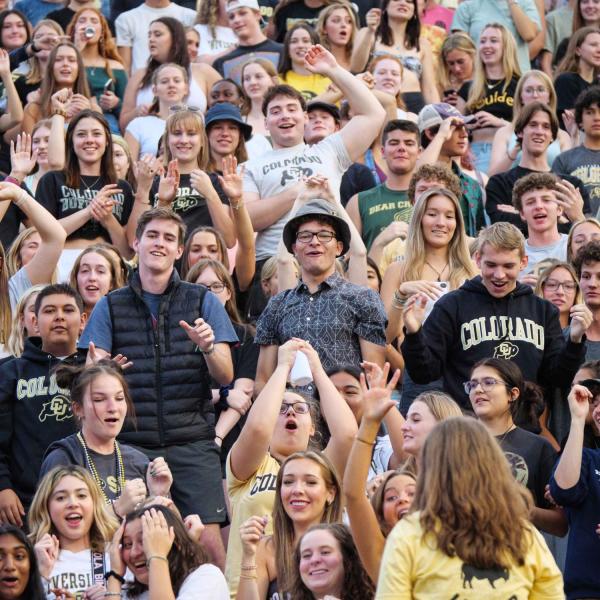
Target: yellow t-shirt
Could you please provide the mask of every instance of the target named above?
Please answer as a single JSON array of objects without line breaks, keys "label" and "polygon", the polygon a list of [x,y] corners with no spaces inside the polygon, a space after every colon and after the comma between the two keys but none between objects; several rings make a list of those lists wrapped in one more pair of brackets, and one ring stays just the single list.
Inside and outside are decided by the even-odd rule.
[{"label": "yellow t-shirt", "polygon": [[281,77],[282,83],[289,85],[301,93],[304,98],[307,102],[324,93],[332,81],[328,78],[318,74],[302,75],[290,70]]},{"label": "yellow t-shirt", "polygon": [[255,473],[246,481],[237,480],[232,473],[230,461],[231,452],[227,457],[226,470],[227,489],[231,505],[231,526],[228,544],[225,574],[232,599],[236,597],[239,581],[242,553],[240,533],[240,527],[249,517],[269,515],[269,520],[265,532],[268,536],[272,534],[272,520],[271,515],[275,499],[276,481],[280,465],[268,452]]},{"label": "yellow t-shirt", "polygon": [[418,512],[403,518],[388,536],[384,552],[377,589],[376,600],[509,600],[565,600],[562,576],[541,534],[532,527],[532,542],[523,566],[513,565],[508,569],[480,570],[463,563],[459,557],[450,557],[435,548],[435,542],[424,543]]},{"label": "yellow t-shirt", "polygon": [[385,246],[379,265],[380,272],[382,276],[384,275],[386,270],[393,263],[403,259],[406,248],[406,241],[401,238],[397,238]]}]

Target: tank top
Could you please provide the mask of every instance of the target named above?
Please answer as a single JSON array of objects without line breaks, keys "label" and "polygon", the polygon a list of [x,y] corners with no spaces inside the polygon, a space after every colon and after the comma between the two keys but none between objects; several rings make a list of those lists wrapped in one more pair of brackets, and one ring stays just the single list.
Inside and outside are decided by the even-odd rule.
[{"label": "tank top", "polygon": [[[189,106],[197,107],[202,113],[205,113],[207,108],[207,99],[204,92],[193,77],[189,73],[189,93],[184,102]],[[147,104],[151,104],[154,98],[151,85],[139,90],[137,94],[136,101],[136,105]]]},{"label": "tank top", "polygon": [[420,79],[422,74],[423,67],[419,57],[414,55],[398,54],[388,51],[383,50],[373,51],[373,56],[391,55],[399,59],[403,66],[405,68],[415,73]]}]

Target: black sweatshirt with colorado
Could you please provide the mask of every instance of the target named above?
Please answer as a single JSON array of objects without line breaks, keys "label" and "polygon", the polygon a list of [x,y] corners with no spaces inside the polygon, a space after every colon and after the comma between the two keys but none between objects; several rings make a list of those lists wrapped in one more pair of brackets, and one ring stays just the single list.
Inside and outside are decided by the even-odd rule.
[{"label": "black sweatshirt with colorado", "polygon": [[526,380],[550,387],[568,387],[585,356],[585,342],[577,344],[563,338],[557,308],[549,302],[534,295],[531,287],[518,283],[515,289],[503,298],[496,298],[490,295],[478,276],[465,282],[459,289],[445,295],[436,302],[432,311],[419,331],[414,334],[406,334],[401,348],[407,370],[415,382],[425,384],[442,377],[445,389],[462,407],[472,410],[462,384],[469,379],[472,368],[480,360],[490,357],[510,359],[520,367]]},{"label": "black sweatshirt with colorado", "polygon": [[[26,509],[29,505],[36,490],[38,475],[46,448],[53,442],[71,434],[76,430],[71,408],[69,389],[58,388],[53,372],[62,360],[41,350],[41,338],[30,338],[26,340],[23,356],[4,362],[0,367],[0,491],[9,488],[16,492]],[[76,353],[63,360],[68,363],[81,363],[86,359],[83,353]]]}]

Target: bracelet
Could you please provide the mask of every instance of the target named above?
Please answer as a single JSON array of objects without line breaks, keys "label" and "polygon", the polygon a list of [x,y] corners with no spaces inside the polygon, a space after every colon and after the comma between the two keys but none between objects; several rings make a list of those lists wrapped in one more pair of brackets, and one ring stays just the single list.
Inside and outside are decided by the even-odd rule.
[{"label": "bracelet", "polygon": [[204,355],[210,355],[214,353],[215,349],[215,345],[214,342],[208,350],[204,350],[200,349],[200,352]]},{"label": "bracelet", "polygon": [[374,446],[376,443],[376,441],[374,441],[370,442],[361,438],[357,435],[354,437],[356,438],[354,439],[360,442],[361,442],[370,446]]},{"label": "bracelet", "polygon": [[121,598],[121,592],[108,592],[108,591],[103,594],[103,597],[117,597]]},{"label": "bracelet", "polygon": [[154,559],[159,559],[168,563],[168,559],[165,557],[158,555],[150,555],[146,560],[146,566],[149,568],[151,560]]},{"label": "bracelet", "polygon": [[58,115],[64,117],[62,118],[66,118],[67,114],[66,115],[66,110],[62,108],[58,108],[51,111],[51,116],[53,116]]},{"label": "bracelet", "polygon": [[113,570],[111,570],[106,573],[104,577],[105,581],[109,581],[107,580],[112,577],[116,579],[120,584],[124,584],[125,582],[125,578],[117,573]]},{"label": "bracelet", "polygon": [[215,439],[217,439],[221,441],[221,443],[223,442],[223,438],[220,436],[215,434]]},{"label": "bracelet", "polygon": [[12,183],[18,186],[21,186],[22,182],[23,181],[20,181],[16,178],[12,176],[8,175],[10,176],[5,177],[4,180],[6,182]]},{"label": "bracelet", "polygon": [[242,572],[240,575],[240,579],[244,579],[255,580],[257,579],[257,574],[251,574],[253,575],[247,574]]},{"label": "bracelet", "polygon": [[396,290],[393,295],[392,303],[392,307],[402,311],[408,299],[408,296],[402,293],[398,290]]},{"label": "bracelet", "polygon": [[242,571],[249,571],[256,570],[256,564],[252,565],[242,565],[241,568]]}]

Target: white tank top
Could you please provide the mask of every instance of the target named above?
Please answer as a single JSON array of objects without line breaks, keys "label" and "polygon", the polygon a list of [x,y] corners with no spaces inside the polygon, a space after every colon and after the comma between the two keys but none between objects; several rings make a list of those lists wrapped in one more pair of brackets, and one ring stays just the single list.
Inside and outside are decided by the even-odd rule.
[{"label": "white tank top", "polygon": [[[207,99],[204,92],[200,87],[194,78],[190,75],[190,89],[188,97],[185,100],[185,104],[199,108],[203,115],[206,111],[207,107]],[[150,85],[139,90],[136,97],[136,105],[145,104],[151,105],[153,99],[152,86]]]}]

